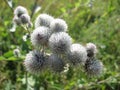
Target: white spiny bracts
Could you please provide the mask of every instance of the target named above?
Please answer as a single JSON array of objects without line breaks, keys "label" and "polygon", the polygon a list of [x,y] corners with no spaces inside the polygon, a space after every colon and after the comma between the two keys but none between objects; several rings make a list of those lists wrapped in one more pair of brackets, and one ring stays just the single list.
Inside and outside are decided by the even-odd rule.
[{"label": "white spiny bracts", "polygon": [[73,65],[80,64],[84,64],[87,59],[87,52],[84,46],[83,46],[79,44],[72,44],[70,50],[70,52],[68,54],[68,59]]},{"label": "white spiny bracts", "polygon": [[31,35],[31,40],[32,44],[36,47],[36,46],[39,47],[41,45],[47,45],[49,37],[50,37],[49,28],[42,26],[43,27],[39,27],[35,29]]},{"label": "white spiny bracts", "polygon": [[69,49],[71,45],[71,38],[67,33],[63,32],[58,32],[60,33],[53,33],[49,39],[49,46],[53,53],[62,54],[64,54],[69,51]]},{"label": "white spiny bracts", "polygon": [[55,19],[53,17],[47,14],[41,14],[36,18],[35,23],[35,28],[36,28],[40,26],[50,27],[50,23]]}]

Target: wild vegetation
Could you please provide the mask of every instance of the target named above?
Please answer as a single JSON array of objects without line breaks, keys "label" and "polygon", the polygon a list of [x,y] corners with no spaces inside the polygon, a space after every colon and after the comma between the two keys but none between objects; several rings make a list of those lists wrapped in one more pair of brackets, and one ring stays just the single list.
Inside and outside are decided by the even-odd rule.
[{"label": "wild vegetation", "polygon": [[[1,1],[0,6],[1,6],[0,11],[0,68],[0,90],[86,90],[90,89],[91,90],[119,90],[120,88],[120,69],[119,71],[120,65],[120,45],[119,47],[120,41],[119,43],[120,33],[119,31],[120,27],[120,1],[118,0],[58,0],[21,0],[0,0]],[[20,5],[28,9],[29,14],[34,25],[36,17],[40,14],[45,13],[49,14],[55,18],[61,18],[65,20],[68,25],[68,29],[67,33],[72,37],[72,41],[75,43],[79,43],[83,45],[85,45],[89,42],[93,42],[97,47],[98,51],[97,58],[99,60],[104,64],[104,68],[102,74],[98,77],[87,77],[86,72],[85,74],[82,67],[69,68],[68,72],[62,73],[54,73],[48,70],[45,70],[44,73],[41,73],[37,75],[32,74],[27,72],[23,64],[24,61],[27,53],[32,50],[36,48],[31,44],[28,33],[26,36],[28,32],[24,26],[14,26],[13,21],[14,14],[14,10],[17,6],[21,6]],[[33,26],[30,30],[34,30]],[[15,55],[17,54],[14,52],[19,52],[19,54]],[[28,37],[27,39],[26,41],[26,37]]]}]

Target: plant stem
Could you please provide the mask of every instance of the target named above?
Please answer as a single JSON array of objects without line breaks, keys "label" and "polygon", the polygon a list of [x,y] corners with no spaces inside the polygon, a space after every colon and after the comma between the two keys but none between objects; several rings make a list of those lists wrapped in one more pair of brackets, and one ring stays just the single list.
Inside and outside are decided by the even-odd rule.
[{"label": "plant stem", "polygon": [[44,45],[42,50],[43,56],[44,54]]},{"label": "plant stem", "polygon": [[26,88],[27,90],[28,84],[27,73],[27,71],[25,72],[26,84]]}]

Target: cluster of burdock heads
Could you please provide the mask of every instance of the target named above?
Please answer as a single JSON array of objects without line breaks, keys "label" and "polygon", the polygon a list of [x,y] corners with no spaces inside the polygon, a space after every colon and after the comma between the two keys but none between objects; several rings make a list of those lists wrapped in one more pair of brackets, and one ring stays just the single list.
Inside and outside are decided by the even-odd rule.
[{"label": "cluster of burdock heads", "polygon": [[[34,48],[34,50],[29,52],[26,56],[25,60],[24,61],[24,65],[27,71],[31,73],[36,74],[44,72],[47,69],[49,69],[54,72],[59,73],[64,71],[66,66],[72,67],[75,68],[79,66],[81,66],[85,69],[84,70],[88,76],[97,76],[101,74],[103,69],[103,65],[102,62],[96,59],[97,50],[96,45],[92,43],[88,43],[84,46],[78,43],[72,43],[72,39],[70,35],[67,33],[68,29],[67,23],[62,19],[58,18],[54,18],[51,16],[47,14],[39,14],[35,21],[34,28],[35,28],[30,34],[30,39],[32,44]],[[15,15],[13,19],[14,23],[15,23],[18,25],[31,25],[30,17],[28,13],[27,9],[21,6],[18,6],[14,11],[14,15]]]}]

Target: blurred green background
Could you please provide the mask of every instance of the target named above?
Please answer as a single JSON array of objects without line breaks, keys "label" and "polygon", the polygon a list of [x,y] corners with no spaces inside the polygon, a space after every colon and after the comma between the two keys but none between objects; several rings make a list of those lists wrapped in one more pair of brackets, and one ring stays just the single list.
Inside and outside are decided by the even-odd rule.
[{"label": "blurred green background", "polygon": [[[23,37],[26,33],[26,31],[21,27],[17,27],[15,32],[11,32],[10,30],[12,26],[12,20],[14,16],[13,11],[9,5],[11,5],[11,0],[0,0],[0,90],[120,90],[120,35],[120,0],[12,0],[12,7],[13,9],[18,6],[21,5],[27,8],[29,12],[30,16],[32,12],[35,5],[37,5],[42,8],[38,11],[38,12],[34,14],[31,21],[34,23],[34,21],[37,15],[41,13],[47,13],[55,17],[56,18],[60,18],[64,19],[67,23],[69,27],[68,33],[70,34],[74,41],[80,43],[84,45],[89,42],[92,42],[96,44],[98,48],[99,52],[97,56],[99,60],[103,61],[104,67],[103,73],[100,77],[88,78],[85,74],[80,67],[72,68],[66,73],[59,74],[55,74],[46,70],[45,73],[41,73],[41,74],[36,76],[30,74],[26,72],[23,65],[23,61],[26,54],[29,50],[33,49],[29,40],[25,41],[24,42]],[[15,57],[13,53],[13,50],[17,48],[18,46],[19,48],[21,53],[21,57]],[[26,85],[26,79],[28,83]],[[36,4],[34,3],[37,2]]]}]

